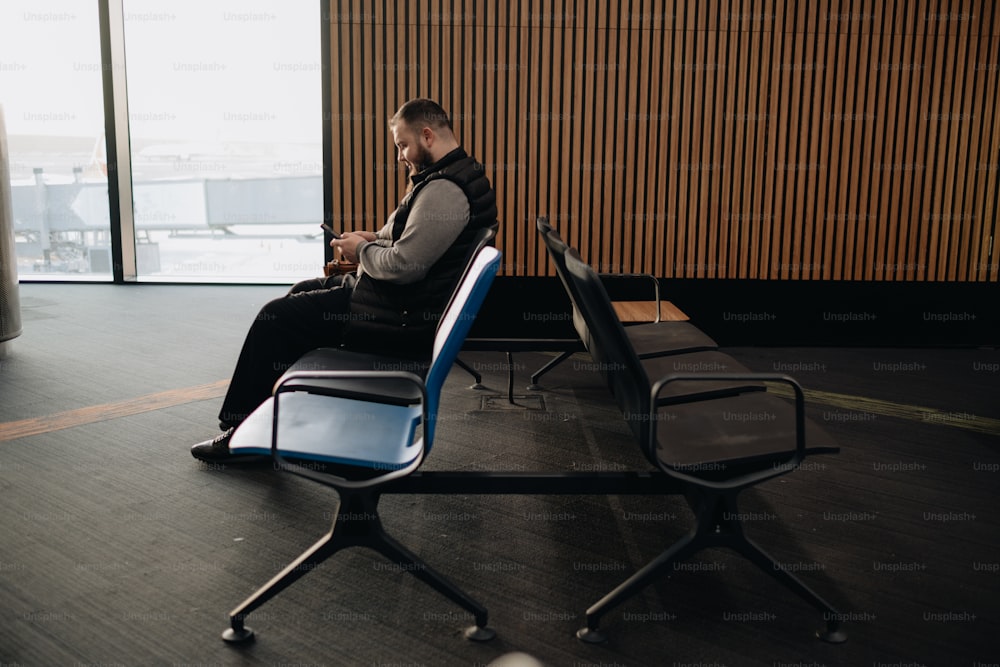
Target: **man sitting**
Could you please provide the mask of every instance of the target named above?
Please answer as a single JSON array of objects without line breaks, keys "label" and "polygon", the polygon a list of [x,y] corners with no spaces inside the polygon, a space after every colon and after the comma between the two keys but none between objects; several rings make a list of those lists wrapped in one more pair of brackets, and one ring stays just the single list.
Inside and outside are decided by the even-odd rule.
[{"label": "man sitting", "polygon": [[359,263],[357,273],[304,281],[293,286],[289,293],[264,305],[249,329],[219,416],[223,432],[213,439],[192,446],[193,457],[210,462],[230,460],[229,442],[236,427],[269,396],[276,381],[302,354],[319,347],[339,347],[419,360],[430,359],[436,326],[461,275],[477,231],[497,224],[496,199],[482,164],[466,154],[457,141],[448,115],[438,104],[425,98],[407,101],[388,122],[400,162],[410,170],[408,191],[379,232],[352,231],[330,241],[346,260]]}]

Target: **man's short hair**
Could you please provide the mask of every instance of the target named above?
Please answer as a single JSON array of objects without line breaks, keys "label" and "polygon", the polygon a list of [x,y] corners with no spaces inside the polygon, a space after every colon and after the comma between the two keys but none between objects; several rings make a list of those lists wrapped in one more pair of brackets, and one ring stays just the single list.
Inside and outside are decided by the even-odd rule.
[{"label": "man's short hair", "polygon": [[390,128],[402,121],[410,128],[418,131],[424,127],[430,127],[437,130],[445,128],[453,132],[452,122],[446,111],[438,104],[432,100],[425,98],[416,98],[408,101],[402,105],[389,121]]}]

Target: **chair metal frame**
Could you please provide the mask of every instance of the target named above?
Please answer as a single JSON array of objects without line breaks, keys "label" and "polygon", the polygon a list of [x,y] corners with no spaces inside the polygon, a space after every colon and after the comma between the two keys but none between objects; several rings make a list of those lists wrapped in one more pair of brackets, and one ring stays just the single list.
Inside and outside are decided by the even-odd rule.
[{"label": "chair metal frame", "polygon": [[[793,378],[782,374],[760,373],[674,373],[650,382],[620,323],[612,315],[611,303],[597,273],[572,248],[565,255],[568,280],[581,316],[591,333],[586,339],[592,355],[601,365],[612,393],[625,415],[648,461],[679,485],[695,516],[695,524],[689,533],[589,608],[586,613],[587,624],[576,633],[581,640],[592,643],[603,642],[608,638],[600,629],[600,620],[609,611],[635,594],[678,562],[685,560],[705,548],[726,547],[738,552],[823,613],[827,626],[816,634],[825,641],[836,644],[846,640],[837,610],[745,535],[737,506],[737,495],[745,489],[794,470],[808,454],[836,453],[836,447],[806,448],[806,425],[803,389]],[[791,453],[776,448],[772,458],[727,459],[722,467],[725,472],[699,475],[664,460],[658,453],[661,395],[667,386],[676,382],[730,382],[737,386],[743,383],[776,382],[789,384],[794,391],[795,447]],[[731,399],[746,394],[759,398],[761,391],[732,393]]]},{"label": "chair metal frame", "polygon": [[[377,551],[472,614],[476,625],[466,629],[465,637],[479,641],[490,640],[496,633],[488,627],[488,611],[440,573],[432,569],[415,554],[385,532],[378,513],[380,486],[413,473],[420,467],[433,444],[441,387],[499,267],[500,252],[491,247],[482,247],[471,260],[444,312],[435,341],[433,358],[426,379],[410,371],[386,370],[297,370],[293,367],[278,380],[272,398],[258,409],[260,416],[270,411],[270,452],[276,467],[336,489],[341,499],[330,530],[311,547],[230,612],[230,627],[221,635],[226,642],[241,643],[254,638],[254,631],[245,625],[246,616],[277,595],[336,552],[349,547],[364,546]],[[350,391],[351,380],[369,380],[366,392],[370,394],[370,380],[395,383],[397,396],[400,383],[413,385],[419,397],[422,432],[410,446],[415,447],[411,460],[403,465],[389,464],[382,469],[376,461],[367,465],[355,461],[337,470],[352,470],[362,476],[317,470],[311,465],[289,460],[279,445],[282,396],[294,392],[318,394],[342,401],[349,396],[356,401],[356,394]],[[328,460],[335,467],[344,463],[332,448]],[[333,349],[331,363],[336,364],[336,356],[351,353]],[[370,402],[379,403],[378,396],[370,396]]]},{"label": "chair metal frame", "polygon": [[[330,530],[309,549],[230,613],[230,627],[223,635],[228,642],[243,642],[253,638],[253,631],[245,625],[246,616],[338,550],[352,546],[369,546],[400,564],[472,614],[477,623],[465,630],[465,636],[476,641],[493,637],[486,609],[434,570],[424,567],[417,557],[385,533],[378,515],[378,497],[387,494],[661,495],[685,494],[697,518],[692,532],[587,610],[587,625],[577,635],[587,642],[603,640],[598,621],[607,611],[635,593],[671,564],[713,545],[734,548],[826,613],[827,629],[818,635],[831,643],[845,640],[839,628],[840,614],[743,536],[741,524],[725,517],[740,516],[735,512],[737,495],[744,487],[764,481],[761,475],[739,480],[707,481],[662,464],[655,456],[655,431],[637,440],[653,469],[604,472],[423,471],[419,468],[427,453],[423,448],[407,465],[384,471],[374,480],[340,479],[288,460],[275,441],[276,417],[270,424],[271,453],[280,468],[336,488],[342,499]],[[293,367],[275,390],[277,394],[300,390],[310,383],[318,385],[314,391],[336,395],[339,390],[328,385],[359,376],[371,378],[371,373],[355,371],[304,371]],[[745,381],[746,375],[690,374],[658,379],[646,397],[650,412],[643,420],[653,425],[656,408],[668,403],[660,395],[671,382],[732,380],[738,384]],[[422,411],[426,406],[426,384],[417,373],[379,371],[387,382],[407,383],[419,393]],[[768,478],[789,472],[801,462],[800,451],[805,448],[804,431],[799,430],[794,454],[767,474]],[[788,382],[796,392],[796,425],[802,426],[802,392],[790,377],[753,373],[754,382],[764,379]],[[433,423],[430,414],[422,412],[423,424]],[[614,317],[610,326],[623,327]]]}]

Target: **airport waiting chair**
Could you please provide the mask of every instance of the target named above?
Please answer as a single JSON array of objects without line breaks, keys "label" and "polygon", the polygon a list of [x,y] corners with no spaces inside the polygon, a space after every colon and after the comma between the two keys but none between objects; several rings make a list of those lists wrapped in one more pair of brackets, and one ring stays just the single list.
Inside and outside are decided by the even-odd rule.
[{"label": "airport waiting chair", "polygon": [[[669,373],[652,381],[615,314],[599,277],[573,248],[565,253],[567,277],[582,319],[589,330],[587,345],[636,440],[650,463],[678,482],[695,516],[695,525],[689,533],[587,610],[587,625],[577,633],[583,641],[598,642],[606,638],[599,628],[601,617],[659,577],[670,573],[674,564],[687,559],[706,547],[726,547],[737,551],[823,613],[827,627],[817,635],[834,644],[845,640],[836,610],[744,534],[737,499],[741,491],[796,469],[807,455],[840,451],[830,437],[804,417],[804,400],[801,388],[792,378],[781,374],[735,373]],[[687,386],[718,382],[762,383],[765,390],[722,393],[683,402],[664,400],[668,394],[698,395]],[[795,397],[794,404],[765,389],[789,384]]]},{"label": "airport waiting chair", "polygon": [[[717,349],[716,342],[687,321],[687,317],[669,302],[661,302],[658,281],[652,276],[642,276],[650,278],[655,286],[655,302],[612,302],[616,318],[624,323],[630,323],[625,330],[641,359]],[[565,276],[565,263],[563,257],[568,247],[550,224],[545,216],[536,218],[536,227],[545,244],[557,274],[566,291],[571,292]],[[533,374],[530,389],[540,389],[538,382],[543,375],[578,351],[572,348],[563,351],[540,368]],[[586,328],[580,319],[578,310],[570,297],[574,325],[581,337],[581,342],[586,349]],[[656,315],[635,315],[637,309],[648,311],[655,308]],[[661,320],[660,313],[664,309],[674,314],[670,318]],[[613,274],[601,274],[605,277]]]},{"label": "airport waiting chair", "polygon": [[[624,326],[625,335],[648,376],[657,377],[679,370],[722,373],[748,373],[748,369],[730,356],[718,350],[713,340],[689,322],[662,322]],[[543,220],[538,220],[538,227],[556,271],[570,299],[573,325],[587,350],[592,344],[590,330],[578,304],[580,300],[576,287],[567,275],[566,256],[569,249],[555,230],[548,226]],[[698,384],[673,385],[665,393],[660,402],[696,400],[716,395],[725,395],[764,389],[762,384],[750,382],[715,381]],[[617,320],[615,311],[604,315]]]},{"label": "airport waiting chair", "polygon": [[[659,282],[651,273],[600,273],[601,279],[646,279],[652,286],[653,300],[613,300],[612,305],[618,319],[624,324],[645,323],[676,322],[689,320],[688,316],[679,308],[671,302],[662,299]],[[542,216],[536,219],[536,226],[540,234],[544,235],[553,229],[549,223],[547,217]]]},{"label": "airport waiting chair", "polygon": [[[652,285],[654,300],[613,300],[612,305],[617,317],[623,324],[638,323],[659,323],[663,321],[685,321],[689,319],[687,315],[672,303],[661,298],[659,282],[654,275],[643,273],[601,273],[601,278],[646,278]],[[540,234],[544,235],[552,229],[548,222],[547,217],[542,216],[536,219],[536,225]]]},{"label": "airport waiting chair", "polygon": [[[640,358],[646,358],[717,349],[717,342],[687,321],[673,320],[666,320],[625,326],[626,334]],[[544,243],[557,275],[570,298],[574,324],[586,347],[588,335],[573,296],[573,289],[566,276],[565,255],[569,248],[558,233],[548,222],[546,218],[541,217],[536,220],[537,230]],[[622,321],[616,308],[615,313],[616,319]]]},{"label": "airport waiting chair", "polygon": [[271,454],[277,467],[334,488],[341,498],[330,530],[321,539],[230,613],[230,628],[223,633],[223,640],[236,643],[252,639],[253,631],[244,624],[245,617],[341,549],[360,545],[374,549],[474,615],[475,625],[466,630],[466,637],[479,641],[492,638],[486,609],[384,531],[377,511],[381,485],[410,475],[421,466],[433,444],[442,386],[499,268],[500,252],[492,247],[482,247],[468,266],[438,326],[430,365],[423,378],[424,365],[409,360],[354,353],[341,349],[319,349],[308,354],[279,379],[272,396],[235,431],[230,447],[234,453]]}]

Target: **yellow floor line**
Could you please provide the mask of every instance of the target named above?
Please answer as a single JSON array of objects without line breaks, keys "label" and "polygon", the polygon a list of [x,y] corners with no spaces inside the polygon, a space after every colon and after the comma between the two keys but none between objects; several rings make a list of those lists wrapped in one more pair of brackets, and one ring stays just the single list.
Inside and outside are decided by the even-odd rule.
[{"label": "yellow floor line", "polygon": [[[804,389],[806,402],[833,406],[849,410],[861,417],[868,414],[894,417],[931,424],[955,427],[991,435],[1000,435],[1000,419],[986,417],[959,411],[951,411],[928,407],[912,405],[859,396],[814,390]],[[792,397],[792,389],[786,385],[769,385],[769,391],[783,396]]]},{"label": "yellow floor line", "polygon": [[0,442],[26,437],[73,427],[142,413],[174,406],[223,396],[229,384],[228,379],[211,383],[156,393],[116,402],[61,412],[50,415],[0,424]]},{"label": "yellow floor line", "polygon": [[[66,411],[44,416],[0,424],[0,442],[6,441],[142,413],[174,406],[223,396],[229,384],[228,379],[196,386],[166,391],[117,402]],[[955,427],[1000,437],[1000,419],[980,416],[973,414],[912,405],[853,395],[805,389],[806,402],[844,408],[861,417],[870,414],[901,418],[925,423]],[[776,394],[791,398],[792,390],[785,385],[770,385],[769,390]]]}]

